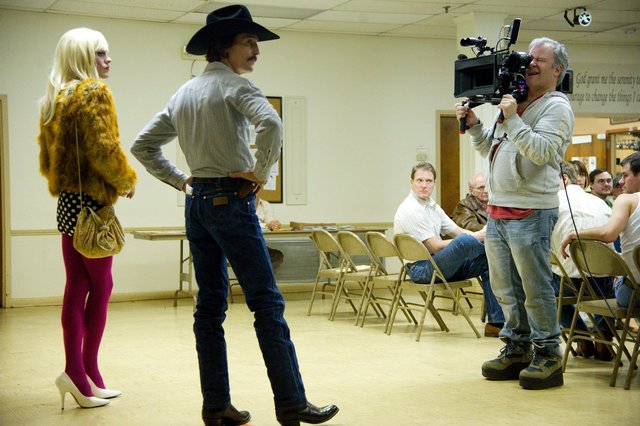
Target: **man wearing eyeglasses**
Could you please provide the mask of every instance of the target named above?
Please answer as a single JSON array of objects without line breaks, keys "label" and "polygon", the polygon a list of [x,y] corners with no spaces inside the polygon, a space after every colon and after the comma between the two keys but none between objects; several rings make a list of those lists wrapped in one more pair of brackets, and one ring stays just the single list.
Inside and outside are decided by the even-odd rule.
[{"label": "man wearing eyeglasses", "polygon": [[612,196],[613,180],[611,173],[607,170],[602,168],[598,168],[589,173],[591,193],[604,201],[610,207],[612,207],[614,197]]}]

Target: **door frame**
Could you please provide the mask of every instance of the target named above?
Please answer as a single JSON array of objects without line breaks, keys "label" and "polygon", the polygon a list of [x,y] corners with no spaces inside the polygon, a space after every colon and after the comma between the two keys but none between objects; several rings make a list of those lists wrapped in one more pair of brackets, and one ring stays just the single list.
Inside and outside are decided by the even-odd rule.
[{"label": "door frame", "polygon": [[8,99],[7,95],[0,95],[0,169],[0,292],[0,308],[7,307],[7,303],[10,302],[11,293],[10,278],[10,235],[11,229],[10,225],[9,192],[9,160],[8,137]]}]

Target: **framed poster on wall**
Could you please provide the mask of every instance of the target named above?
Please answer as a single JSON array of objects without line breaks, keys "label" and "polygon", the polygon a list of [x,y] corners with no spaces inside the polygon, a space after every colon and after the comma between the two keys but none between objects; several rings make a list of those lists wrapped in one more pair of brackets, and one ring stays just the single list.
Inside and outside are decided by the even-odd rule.
[{"label": "framed poster on wall", "polygon": [[613,125],[631,123],[635,122],[640,121],[640,117],[636,116],[634,117],[610,117],[610,124]]},{"label": "framed poster on wall", "polygon": [[[261,198],[271,203],[283,203],[283,168],[282,164],[283,158],[281,148],[280,158],[274,165],[272,169],[268,180],[260,194]],[[267,98],[282,120],[282,97],[267,96]],[[253,142],[255,141],[255,132],[252,132],[252,143],[250,147],[254,155],[256,148]]]},{"label": "framed poster on wall", "polygon": [[[283,203],[283,184],[282,147],[281,149],[280,158],[273,167],[268,180],[260,194],[262,199],[272,203]],[[176,166],[187,173],[189,169],[184,156],[178,143],[176,143]],[[274,108],[282,121],[282,97],[274,97],[268,96],[267,99]],[[255,130],[252,125],[251,130],[251,136],[250,149],[255,158],[256,145],[255,147]],[[178,199],[178,206],[185,206],[185,194],[179,191],[177,195]]]}]

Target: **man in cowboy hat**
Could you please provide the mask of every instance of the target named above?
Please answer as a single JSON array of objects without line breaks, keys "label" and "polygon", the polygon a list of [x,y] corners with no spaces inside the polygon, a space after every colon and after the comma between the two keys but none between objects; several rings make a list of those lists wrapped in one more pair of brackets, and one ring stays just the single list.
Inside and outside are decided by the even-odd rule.
[{"label": "man in cowboy hat", "polygon": [[[277,40],[279,36],[254,22],[247,7],[234,5],[215,10],[207,16],[207,24],[194,35],[187,45],[187,52],[198,55],[206,54],[208,63],[203,73],[183,85],[171,98],[165,108],[152,119],[137,137],[131,151],[151,174],[168,184],[187,193],[185,210],[186,230],[199,288],[194,325],[203,399],[202,417],[206,425],[237,425],[247,423],[250,418],[249,412],[236,410],[231,403],[223,323],[226,314],[228,288],[227,259],[238,278],[248,306],[255,315],[254,325],[273,392],[277,419],[283,425],[298,425],[302,422],[318,424],[327,421],[339,411],[334,405],[318,408],[307,401],[294,346],[284,316],[284,300],[276,284],[267,249],[255,211],[255,194],[261,189],[280,153],[283,127],[279,116],[257,87],[239,75],[253,71],[259,52],[258,41]],[[190,178],[162,155],[161,147],[177,137],[192,174]],[[249,150],[251,123],[255,126],[257,152],[254,159]]]}]

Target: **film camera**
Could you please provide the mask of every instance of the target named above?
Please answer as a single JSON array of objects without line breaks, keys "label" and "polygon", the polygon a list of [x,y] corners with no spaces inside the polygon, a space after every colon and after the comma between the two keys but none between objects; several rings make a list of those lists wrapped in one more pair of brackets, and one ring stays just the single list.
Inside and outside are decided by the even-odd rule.
[{"label": "film camera", "polygon": [[[465,38],[460,41],[461,46],[470,46],[477,52],[475,58],[467,58],[461,54],[454,65],[454,96],[469,98],[462,103],[472,108],[487,102],[497,106],[505,94],[511,94],[518,103],[527,97],[526,70],[532,60],[531,56],[524,52],[509,51],[510,46],[516,43],[518,36],[521,20],[517,17],[510,25],[505,27],[507,31],[506,35],[500,37],[496,46],[504,42],[508,44],[502,49],[487,47],[485,37]],[[565,93],[572,93],[572,70],[568,69],[564,79],[557,89]],[[462,119],[460,123],[460,132],[464,133],[466,129],[466,120]]]},{"label": "film camera", "polygon": [[[526,70],[532,59],[528,53],[520,52],[509,52],[509,47],[516,43],[521,20],[515,18],[508,30],[507,36],[499,39],[498,44],[507,40],[507,47],[498,50],[486,46],[487,41],[484,37],[470,38],[465,38],[460,41],[461,46],[471,46],[477,50],[476,58],[467,58],[463,56],[454,63],[454,97],[467,97],[469,100],[462,102],[470,108],[486,103],[499,104],[504,94],[510,94],[519,102],[525,99],[527,94],[527,88],[525,80]],[[460,125],[461,134],[466,130],[466,120],[462,119]]]}]

